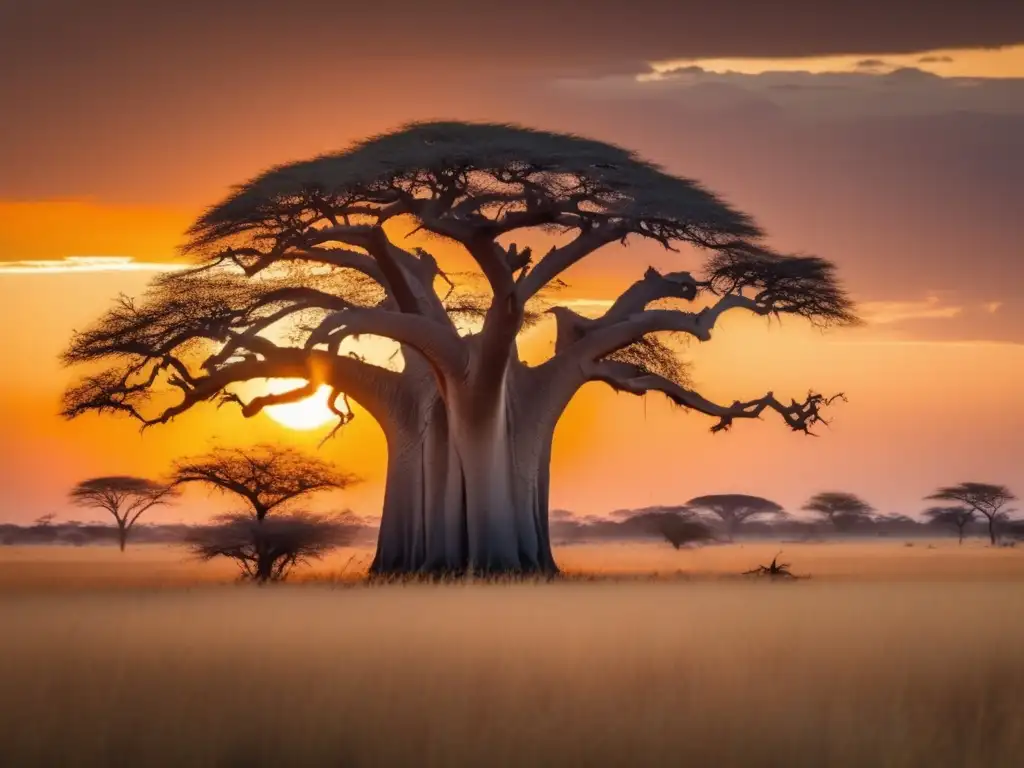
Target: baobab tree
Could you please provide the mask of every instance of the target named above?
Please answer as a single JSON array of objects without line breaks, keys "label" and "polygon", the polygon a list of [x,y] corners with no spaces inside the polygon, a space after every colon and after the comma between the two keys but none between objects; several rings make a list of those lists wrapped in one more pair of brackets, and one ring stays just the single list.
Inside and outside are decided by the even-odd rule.
[{"label": "baobab tree", "polygon": [[939,525],[954,526],[958,532],[958,544],[963,545],[965,527],[975,518],[975,512],[972,508],[964,506],[946,506],[944,507],[933,507],[925,510],[923,514],[933,524]]},{"label": "baobab tree", "polygon": [[77,484],[69,493],[71,502],[77,506],[103,509],[113,516],[116,522],[119,548],[124,552],[130,531],[141,515],[153,507],[169,503],[177,492],[172,485],[134,476],[105,476],[85,480]]},{"label": "baobab tree", "polygon": [[[691,386],[672,339],[710,340],[718,320],[728,313],[801,317],[821,327],[855,322],[850,303],[825,259],[774,253],[753,221],[692,180],[674,177],[626,150],[596,141],[506,125],[443,122],[414,124],[333,154],[272,169],[237,188],[192,225],[183,251],[199,263],[194,269],[160,276],[141,303],[123,298],[96,326],[74,336],[64,362],[109,364],[66,392],[63,413],[70,418],[91,411],[126,412],[147,426],[165,423],[203,402],[232,400],[248,418],[270,405],[302,399],[326,385],[341,423],[350,418],[349,396],[381,424],[389,448],[386,490],[373,572],[556,572],[548,535],[549,464],[554,426],[577,390],[595,380],[628,394],[662,393],[674,403],[714,418],[713,433],[773,411],[794,431],[810,434],[832,399],[815,392],[788,403],[772,394],[724,404],[707,399]],[[651,267],[597,318],[549,302],[567,270],[600,249],[633,240],[652,241],[673,251],[687,245],[706,255],[699,270],[663,273]],[[518,337],[530,322],[548,315],[554,320],[554,355],[536,366],[520,359]],[[307,382],[281,394],[238,397],[237,384],[269,378],[299,378]],[[393,340],[402,352],[392,365],[377,364],[351,343],[367,336]],[[446,273],[437,258],[447,253],[472,264],[487,286],[480,291]],[[154,391],[175,391],[178,401],[155,407]]]},{"label": "baobab tree", "polygon": [[219,492],[239,497],[246,503],[248,511],[218,516],[216,525],[196,533],[190,540],[194,552],[201,558],[227,557],[239,564],[244,576],[260,582],[283,580],[293,566],[306,560],[318,558],[325,552],[343,542],[350,530],[339,521],[297,510],[297,503],[313,494],[347,487],[357,481],[355,476],[340,472],[316,457],[306,455],[292,448],[261,444],[250,449],[220,448],[200,458],[176,462],[173,479],[176,486],[198,483]]},{"label": "baobab tree", "polygon": [[987,519],[990,543],[995,547],[997,540],[996,523],[1006,517],[1005,506],[1017,498],[1006,486],[974,482],[964,482],[957,485],[942,487],[932,494],[926,497],[926,500],[953,502],[964,506]]},{"label": "baobab tree", "polygon": [[855,494],[844,492],[820,492],[812,497],[801,509],[814,512],[840,531],[847,531],[857,526],[871,521],[871,515],[875,511],[873,507]]},{"label": "baobab tree", "polygon": [[699,511],[705,511],[718,517],[724,525],[727,537],[731,542],[744,522],[758,516],[776,516],[784,514],[783,508],[773,501],[760,497],[742,494],[718,494],[697,497],[688,501],[686,506]]}]

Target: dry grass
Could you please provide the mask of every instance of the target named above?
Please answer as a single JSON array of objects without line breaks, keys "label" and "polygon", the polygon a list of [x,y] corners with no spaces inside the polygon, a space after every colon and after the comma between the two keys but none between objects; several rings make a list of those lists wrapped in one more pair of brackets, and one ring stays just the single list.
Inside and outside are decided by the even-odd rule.
[{"label": "dry grass", "polygon": [[[916,563],[920,553],[895,542],[877,552],[833,551],[908,577],[860,584],[845,577],[846,565],[831,576],[790,583],[715,580],[448,586],[402,585],[345,588],[308,584],[263,588],[212,584],[160,588],[124,577],[144,562],[144,550],[118,566],[124,589],[37,589],[17,588],[7,567],[1,568],[4,633],[0,643],[0,764],[22,766],[591,766],[1016,766],[1024,752],[1024,653],[1024,582],[1008,574],[1022,553],[983,550],[967,555],[921,548],[947,566],[897,565],[896,554]],[[715,563],[748,566],[765,558],[756,546],[681,554]],[[114,567],[99,553],[79,550],[77,565],[64,564],[64,575]],[[172,583],[180,561],[161,549],[147,555]],[[801,572],[811,555],[786,544],[787,556]],[[563,563],[601,553],[571,547],[560,554]],[[605,561],[620,564],[640,553],[609,548]],[[971,584],[942,578],[953,574],[974,573]],[[988,557],[993,578],[980,581]],[[21,554],[0,552],[8,566]]]},{"label": "dry grass", "polygon": [[[958,547],[954,538],[919,541],[906,548],[902,540],[808,543],[751,542],[676,551],[663,542],[583,544],[556,548],[556,559],[567,574],[633,577],[652,575],[706,579],[734,576],[759,564],[768,563],[780,549],[796,573],[830,581],[1024,581],[1024,548],[993,549],[978,538]],[[138,544],[121,553],[114,547],[0,547],[0,591],[89,589],[126,586],[145,587],[189,586],[233,581],[238,572],[229,561],[198,562],[181,547]],[[342,549],[310,567],[297,569],[293,580],[323,582],[346,581],[364,576],[373,554],[372,547]]]}]

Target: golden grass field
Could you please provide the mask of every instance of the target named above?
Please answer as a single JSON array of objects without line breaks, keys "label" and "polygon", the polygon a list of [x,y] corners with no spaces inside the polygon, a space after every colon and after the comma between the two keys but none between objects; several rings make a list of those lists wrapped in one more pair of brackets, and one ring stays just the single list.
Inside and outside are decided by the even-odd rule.
[{"label": "golden grass field", "polygon": [[[0,766],[788,766],[1018,766],[1024,764],[1024,551],[942,541],[914,543],[740,544],[680,552],[655,544],[566,546],[555,553],[563,567],[578,574],[661,574],[665,579],[581,579],[549,584],[343,585],[338,572],[354,553],[340,552],[295,583],[265,588],[232,584],[230,567],[194,564],[173,548],[137,547],[122,555],[112,548],[0,548]],[[736,572],[770,560],[778,549],[807,580],[773,583],[733,577]]]}]

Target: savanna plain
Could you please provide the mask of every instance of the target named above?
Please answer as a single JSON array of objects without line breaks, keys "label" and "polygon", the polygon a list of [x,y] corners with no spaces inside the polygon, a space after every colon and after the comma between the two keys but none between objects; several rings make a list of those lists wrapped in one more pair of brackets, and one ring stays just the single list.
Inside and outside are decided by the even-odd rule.
[{"label": "savanna plain", "polygon": [[[150,545],[119,553],[114,547],[0,547],[0,765],[9,766],[647,766],[1018,766],[1024,751],[1024,550],[942,540],[926,542],[741,543],[676,551],[653,543],[572,545],[555,551],[568,579],[537,583],[369,584],[361,579],[370,550],[342,550],[285,584],[261,587],[234,583],[230,567],[192,562],[180,549]],[[781,581],[738,576],[742,571],[771,561],[778,549],[804,579]]]}]

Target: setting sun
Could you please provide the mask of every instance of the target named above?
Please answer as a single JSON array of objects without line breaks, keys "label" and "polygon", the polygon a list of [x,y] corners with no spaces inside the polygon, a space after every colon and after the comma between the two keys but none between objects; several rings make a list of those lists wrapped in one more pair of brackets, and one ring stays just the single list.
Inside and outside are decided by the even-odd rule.
[{"label": "setting sun", "polygon": [[[329,406],[330,386],[322,385],[313,395],[298,402],[268,406],[264,412],[280,425],[296,430],[311,430],[321,427],[338,418]],[[266,390],[268,394],[283,392],[302,384],[301,380],[285,379],[274,379],[269,381]]]}]

